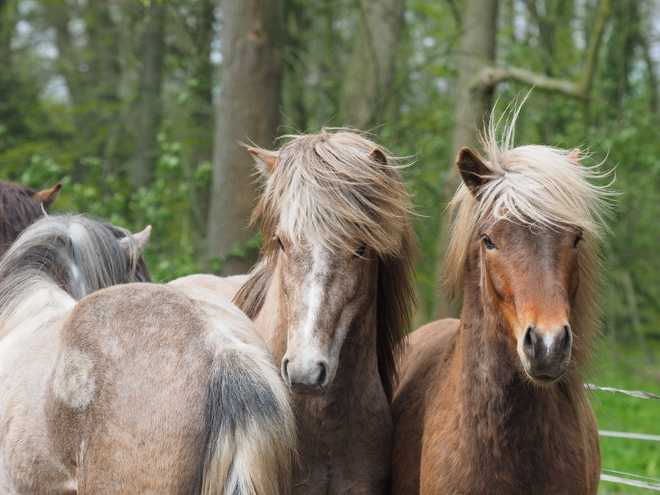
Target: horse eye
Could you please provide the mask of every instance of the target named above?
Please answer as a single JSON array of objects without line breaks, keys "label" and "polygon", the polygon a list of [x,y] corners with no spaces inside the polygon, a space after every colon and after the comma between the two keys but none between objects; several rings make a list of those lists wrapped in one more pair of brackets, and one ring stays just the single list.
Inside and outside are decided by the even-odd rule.
[{"label": "horse eye", "polygon": [[357,249],[354,255],[354,257],[362,257],[365,255],[367,248],[368,247],[364,244]]},{"label": "horse eye", "polygon": [[496,245],[493,243],[489,236],[485,235],[482,238],[483,242],[486,247],[486,249],[491,250],[497,249]]},{"label": "horse eye", "polygon": [[285,249],[283,244],[279,236],[275,236],[275,238],[282,252],[285,252]]},{"label": "horse eye", "polygon": [[575,248],[577,248],[579,243],[583,240],[583,238],[581,234],[579,235],[577,235],[574,241],[573,246]]}]

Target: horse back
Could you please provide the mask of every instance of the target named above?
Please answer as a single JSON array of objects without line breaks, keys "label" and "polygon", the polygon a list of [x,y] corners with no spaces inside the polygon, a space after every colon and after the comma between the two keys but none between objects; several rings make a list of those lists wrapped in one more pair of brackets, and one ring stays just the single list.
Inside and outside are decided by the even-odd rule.
[{"label": "horse back", "polygon": [[414,494],[419,492],[421,455],[428,391],[439,386],[436,382],[442,374],[453,347],[456,334],[460,321],[453,319],[445,319],[429,323],[410,334],[409,341],[400,366],[398,385],[395,390],[392,405],[392,412],[394,427],[394,445],[393,452],[391,494]]},{"label": "horse back", "polygon": [[212,291],[222,296],[231,301],[247,281],[250,275],[237,275],[221,277],[210,274],[192,274],[172,281],[169,285],[178,286],[198,286]]}]

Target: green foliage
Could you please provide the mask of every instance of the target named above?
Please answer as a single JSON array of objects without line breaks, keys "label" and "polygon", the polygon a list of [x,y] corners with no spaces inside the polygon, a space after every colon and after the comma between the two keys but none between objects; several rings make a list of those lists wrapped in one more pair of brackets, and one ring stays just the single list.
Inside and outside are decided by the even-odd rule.
[{"label": "green foliage", "polygon": [[[125,176],[114,174],[104,175],[101,158],[93,156],[82,156],[78,162],[86,171],[83,182],[75,180],[74,163],[65,161],[59,162],[58,158],[66,160],[67,155],[47,156],[37,153],[22,159],[28,163],[23,167],[6,167],[5,172],[9,179],[40,189],[61,181],[64,185],[54,210],[89,214],[136,232],[148,225],[153,227],[151,238],[143,254],[155,281],[164,282],[188,274],[202,271],[199,254],[196,246],[197,238],[191,223],[189,194],[192,187],[208,187],[210,179],[210,164],[202,161],[194,168],[191,181],[182,181],[182,151],[179,143],[168,141],[163,133],[159,137],[160,154],[156,169],[155,180],[151,187],[133,192]],[[33,148],[27,147],[21,151],[28,154]]]}]

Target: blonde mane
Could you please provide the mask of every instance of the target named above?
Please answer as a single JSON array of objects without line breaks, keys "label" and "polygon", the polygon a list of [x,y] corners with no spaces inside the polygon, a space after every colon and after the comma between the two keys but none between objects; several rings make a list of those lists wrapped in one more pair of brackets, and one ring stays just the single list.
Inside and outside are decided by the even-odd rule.
[{"label": "blonde mane", "polygon": [[252,216],[253,223],[259,223],[264,237],[262,260],[247,283],[235,298],[235,302],[252,318],[259,312],[269,284],[276,255],[277,244],[271,241],[277,229],[290,242],[300,245],[310,241],[335,250],[355,251],[362,243],[370,246],[379,256],[378,325],[378,354],[379,368],[386,390],[390,391],[399,351],[398,345],[408,330],[411,309],[414,302],[412,275],[417,253],[416,240],[410,219],[411,205],[408,192],[399,172],[402,167],[381,148],[361,135],[346,131],[331,132],[324,130],[316,134],[293,136],[279,151],[276,168],[266,183],[263,194]]},{"label": "blonde mane", "polygon": [[611,213],[611,199],[616,193],[608,189],[611,184],[599,185],[593,182],[609,177],[610,172],[599,172],[600,164],[586,167],[579,162],[583,156],[578,149],[570,151],[547,146],[532,145],[513,148],[515,124],[520,108],[520,104],[514,108],[502,134],[503,138],[498,140],[497,124],[492,118],[487,130],[480,138],[488,171],[487,181],[480,189],[479,200],[473,196],[465,184],[461,184],[447,208],[453,221],[452,236],[444,262],[442,285],[453,298],[461,298],[464,289],[466,264],[470,243],[479,224],[487,218],[505,219],[534,228],[556,228],[573,226],[581,231],[584,241],[580,243],[578,259],[580,283],[570,326],[576,330],[575,361],[584,364],[590,360],[585,350],[592,348],[591,341],[598,333],[600,272],[601,256],[599,245],[604,233],[608,231],[604,218]]}]

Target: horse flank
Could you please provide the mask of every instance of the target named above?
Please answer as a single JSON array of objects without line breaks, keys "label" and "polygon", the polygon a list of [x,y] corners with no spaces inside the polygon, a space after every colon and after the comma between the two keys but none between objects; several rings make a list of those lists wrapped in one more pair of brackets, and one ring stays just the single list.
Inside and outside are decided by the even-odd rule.
[{"label": "horse flank", "polygon": [[503,139],[498,141],[496,122],[491,118],[487,131],[480,136],[486,158],[484,162],[491,173],[487,182],[480,190],[479,200],[474,197],[465,184],[461,184],[448,206],[449,215],[453,220],[452,235],[443,265],[442,286],[452,298],[460,298],[463,292],[465,268],[470,240],[480,223],[490,216],[495,219],[507,219],[533,229],[537,227],[559,228],[568,225],[576,226],[582,233],[584,240],[580,245],[578,262],[580,283],[570,324],[577,331],[572,360],[582,369],[591,362],[591,350],[599,329],[601,270],[601,252],[599,246],[602,237],[608,230],[604,219],[611,214],[611,199],[616,193],[608,190],[609,184],[603,186],[593,183],[609,176],[611,172],[599,172],[599,165],[585,166],[579,162],[584,157],[579,150],[568,151],[547,146],[533,145],[512,148],[516,118],[520,109],[518,105],[502,132]]},{"label": "horse flank", "polygon": [[[19,321],[50,305],[58,306],[66,301],[76,301],[93,292],[112,285],[138,281],[150,281],[149,273],[140,255],[138,247],[130,232],[124,229],[80,215],[48,216],[36,222],[25,231],[10,248],[0,262],[0,314],[5,314],[0,331],[0,339]],[[123,238],[126,244],[123,248],[118,241]]]},{"label": "horse flank", "polygon": [[379,371],[386,393],[390,397],[401,349],[399,345],[409,330],[410,315],[415,299],[411,276],[417,256],[416,239],[410,219],[412,209],[407,189],[398,171],[406,165],[396,165],[396,159],[388,156],[370,140],[351,132],[330,132],[324,130],[317,134],[295,136],[280,149],[277,168],[266,184],[260,200],[252,216],[252,224],[258,223],[265,239],[260,263],[248,281],[234,298],[234,302],[252,318],[259,313],[271,280],[276,260],[277,243],[270,242],[278,225],[289,242],[301,244],[307,239],[331,249],[353,252],[362,242],[374,249],[379,257],[377,345]]}]

